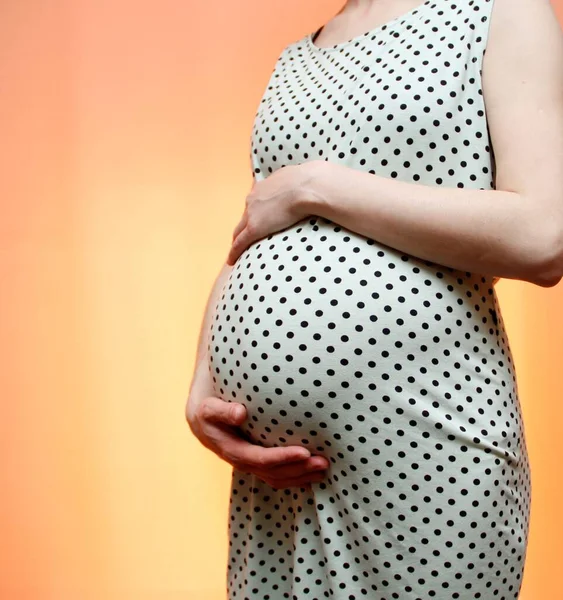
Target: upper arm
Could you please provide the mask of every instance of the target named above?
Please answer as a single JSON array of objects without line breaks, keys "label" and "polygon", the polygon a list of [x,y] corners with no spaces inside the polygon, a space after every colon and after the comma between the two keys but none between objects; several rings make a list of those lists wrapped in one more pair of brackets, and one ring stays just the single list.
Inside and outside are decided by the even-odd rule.
[{"label": "upper arm", "polygon": [[516,192],[533,204],[536,224],[539,230],[546,269],[560,276],[563,263],[563,33],[549,0],[494,0],[486,49],[482,69],[482,85],[489,130],[496,164],[496,189]]}]

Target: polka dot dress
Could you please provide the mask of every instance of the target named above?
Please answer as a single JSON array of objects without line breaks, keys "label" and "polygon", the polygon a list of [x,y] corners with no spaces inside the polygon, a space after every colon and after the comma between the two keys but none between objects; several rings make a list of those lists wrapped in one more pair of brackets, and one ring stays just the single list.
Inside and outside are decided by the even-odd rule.
[{"label": "polka dot dress", "polygon": [[[228,522],[229,544],[227,584],[228,600],[343,600],[518,599],[524,570],[531,501],[530,469],[514,364],[492,277],[460,271],[398,251],[312,214],[292,226],[255,242],[239,257],[219,297],[208,334],[208,357],[217,397],[245,404],[248,417],[240,428],[245,439],[265,447],[300,445],[330,461],[324,480],[307,486],[276,490],[253,475],[233,469]],[[416,8],[356,38],[328,47],[316,47],[312,33],[282,49],[258,108],[252,132],[251,157],[255,178],[263,179],[282,166],[323,159],[386,177],[431,186],[482,189],[494,188],[494,161],[487,126],[480,76],[493,0],[428,0]]]}]

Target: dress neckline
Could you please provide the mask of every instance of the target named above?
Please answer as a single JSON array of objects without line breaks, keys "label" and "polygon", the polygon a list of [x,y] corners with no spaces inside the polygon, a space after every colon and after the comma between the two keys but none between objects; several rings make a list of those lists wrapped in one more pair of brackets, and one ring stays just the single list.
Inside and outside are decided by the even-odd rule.
[{"label": "dress neckline", "polygon": [[422,12],[425,7],[435,0],[425,0],[425,1],[406,12],[366,32],[348,40],[326,47],[319,47],[313,42],[313,38],[325,27],[323,26],[314,32],[308,34],[305,38],[307,45],[313,50],[317,52],[327,52],[336,51],[360,41],[364,38],[372,36],[383,30],[387,30],[390,26],[403,21]]}]

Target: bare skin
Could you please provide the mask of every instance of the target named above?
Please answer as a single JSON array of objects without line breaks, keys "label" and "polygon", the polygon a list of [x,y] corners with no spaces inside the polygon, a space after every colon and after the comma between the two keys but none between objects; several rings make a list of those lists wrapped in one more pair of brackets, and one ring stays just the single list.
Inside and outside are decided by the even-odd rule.
[{"label": "bare skin", "polygon": [[406,13],[423,4],[424,0],[349,0],[330,21],[326,23],[319,35],[315,39],[314,44],[321,48],[333,46],[358,36]]},{"label": "bare skin", "polygon": [[246,409],[238,403],[228,403],[213,396],[204,398],[193,419],[189,422],[191,430],[201,443],[239,471],[253,474],[276,490],[291,487],[305,487],[312,482],[320,482],[325,478],[328,461],[323,456],[313,456],[303,459],[308,453],[305,448],[291,447],[264,448],[242,439],[236,428],[246,419]]},{"label": "bare skin", "polygon": [[[311,456],[307,449],[299,446],[266,448],[253,444],[241,436],[239,427],[247,417],[246,408],[242,403],[228,402],[215,397],[201,337],[198,355],[198,367],[195,372],[186,406],[186,418],[192,432],[204,446],[238,470],[253,474],[276,489],[297,486],[305,486],[312,482],[322,481],[330,464],[324,456]],[[325,26],[315,42],[319,47],[333,45],[361,34],[420,5],[423,0],[347,0],[346,4]],[[225,265],[217,281],[208,306],[215,305],[218,293],[229,274],[232,265]],[[202,329],[202,333],[208,329],[210,318],[207,314]]]},{"label": "bare skin", "polygon": [[[206,358],[199,360],[193,379],[185,411],[186,419],[192,432],[204,446],[238,470],[248,473],[252,473],[275,489],[280,489],[297,486],[304,487],[313,482],[321,482],[325,477],[329,462],[324,456],[312,455],[305,447],[296,446],[265,448],[252,443],[241,437],[239,427],[247,417],[245,407],[242,403],[231,402],[215,397]],[[326,24],[318,38],[322,40],[319,46],[335,44],[360,34],[402,14],[421,4],[423,0],[348,0],[336,16]],[[218,279],[208,306],[216,304],[213,300],[228,275],[232,265],[225,265]],[[206,317],[201,331],[206,330],[209,323]],[[201,348],[200,356],[205,354]]]},{"label": "bare skin", "polygon": [[[483,88],[497,165],[496,187],[501,190],[522,190],[523,197],[533,199],[533,204],[547,216],[544,220],[557,224],[557,239],[561,240],[561,218],[560,205],[562,179],[559,175],[563,147],[560,136],[562,119],[559,91],[561,87],[561,31],[549,3],[497,1],[490,31],[490,37],[483,63]],[[251,472],[278,489],[298,485],[325,474],[312,475],[311,468],[318,461],[329,467],[325,457],[311,457],[304,447],[264,448],[250,443],[237,435],[237,428],[246,417],[246,410],[243,404],[226,402],[213,396],[206,361],[202,359],[199,364],[204,366],[194,377],[186,409],[186,416],[193,432],[203,444],[229,463],[246,472]],[[315,42],[319,47],[333,45],[359,35],[420,5],[422,0],[348,0],[347,4],[325,27]],[[560,281],[562,260],[560,251],[538,284],[549,288]],[[513,40],[529,39],[531,35],[534,39],[524,46]],[[552,234],[542,236],[549,240],[553,238]],[[239,417],[234,414],[237,409],[242,411]],[[526,167],[531,164],[535,165],[534,170]],[[555,256],[551,249],[547,256]]]},{"label": "bare skin", "polygon": [[265,448],[243,439],[238,428],[246,418],[246,409],[244,405],[236,402],[227,402],[213,395],[211,376],[207,367],[207,361],[203,358],[196,369],[186,407],[186,418],[192,432],[202,444],[239,471],[255,474],[263,481],[275,489],[281,489],[295,486],[306,487],[309,483],[322,481],[326,475],[328,460],[321,456],[312,456],[306,448],[299,446]]}]

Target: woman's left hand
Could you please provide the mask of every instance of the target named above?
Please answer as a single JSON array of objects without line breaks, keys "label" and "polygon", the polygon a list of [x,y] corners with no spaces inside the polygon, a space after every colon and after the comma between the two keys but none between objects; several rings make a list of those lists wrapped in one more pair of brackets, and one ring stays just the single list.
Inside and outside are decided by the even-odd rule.
[{"label": "woman's left hand", "polygon": [[316,171],[318,161],[310,161],[296,165],[290,165],[278,169],[265,179],[254,182],[252,189],[246,199],[246,208],[240,221],[234,230],[232,245],[226,263],[232,266],[244,250],[257,240],[288,227],[302,219],[309,214],[306,207],[306,200],[314,196],[312,185]]}]

